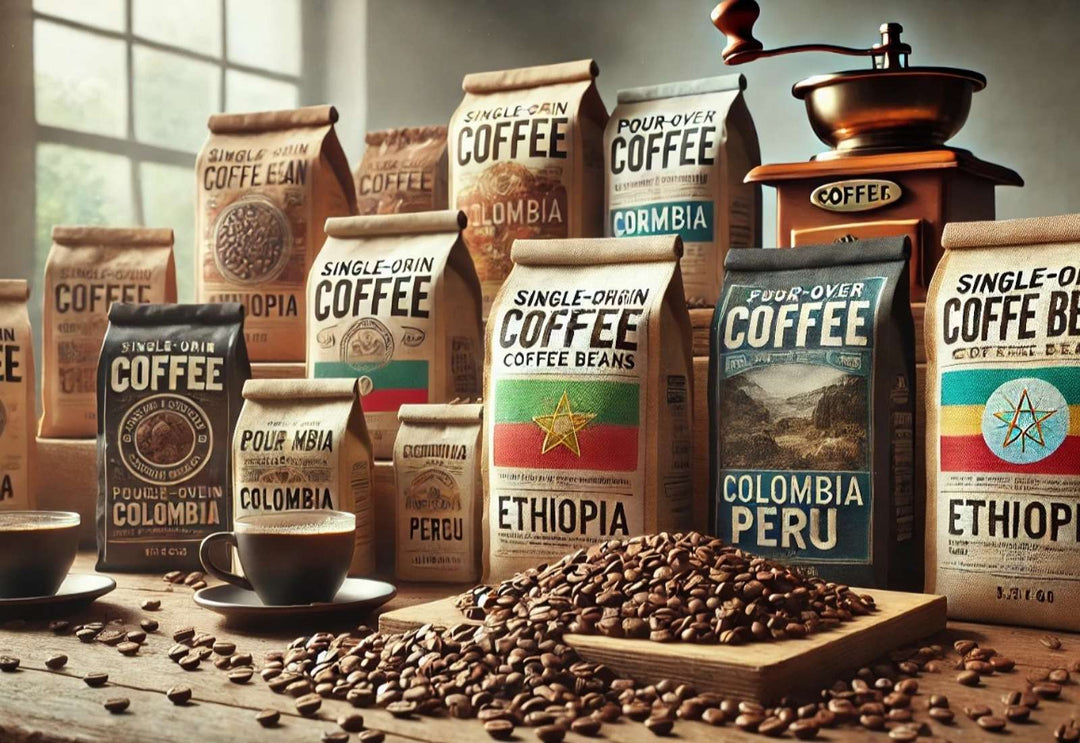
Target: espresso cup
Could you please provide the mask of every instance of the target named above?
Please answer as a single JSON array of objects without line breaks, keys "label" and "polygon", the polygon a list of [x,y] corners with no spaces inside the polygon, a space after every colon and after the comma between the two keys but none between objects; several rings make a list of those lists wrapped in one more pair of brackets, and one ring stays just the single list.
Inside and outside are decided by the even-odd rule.
[{"label": "espresso cup", "polygon": [[78,513],[59,511],[0,511],[0,598],[21,598],[54,595],[67,575],[76,555],[79,538],[80,517]]},{"label": "espresso cup", "polygon": [[[200,559],[207,573],[223,581],[256,593],[264,605],[294,605],[332,601],[346,578],[352,559],[355,537],[355,515],[349,512],[322,510],[288,510],[272,513],[247,515],[236,518],[233,531],[213,533],[200,544]],[[233,573],[213,563],[214,544],[221,542],[236,549],[244,577]]]}]

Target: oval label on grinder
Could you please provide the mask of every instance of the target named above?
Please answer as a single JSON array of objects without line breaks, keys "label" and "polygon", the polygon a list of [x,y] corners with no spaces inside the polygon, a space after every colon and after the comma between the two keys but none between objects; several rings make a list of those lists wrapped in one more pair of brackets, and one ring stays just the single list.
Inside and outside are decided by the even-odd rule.
[{"label": "oval label on grinder", "polygon": [[852,179],[823,184],[812,191],[809,199],[813,205],[825,210],[837,212],[855,212],[872,210],[896,202],[902,194],[902,190],[898,183],[882,179]]}]

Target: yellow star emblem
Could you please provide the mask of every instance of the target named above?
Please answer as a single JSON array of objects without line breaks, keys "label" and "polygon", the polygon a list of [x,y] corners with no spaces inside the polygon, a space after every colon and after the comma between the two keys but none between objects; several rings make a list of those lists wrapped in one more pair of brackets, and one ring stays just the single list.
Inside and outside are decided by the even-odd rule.
[{"label": "yellow star emblem", "polygon": [[531,419],[545,432],[541,453],[545,454],[561,445],[567,448],[576,455],[580,457],[580,450],[577,433],[596,417],[596,413],[588,413],[572,412],[567,392],[565,390],[557,404],[553,414],[536,416]]},{"label": "yellow star emblem", "polygon": [[1055,414],[1057,410],[1037,410],[1027,388],[1025,388],[1018,403],[1008,410],[993,413],[994,417],[1006,424],[1006,429],[1002,447],[1008,447],[1019,440],[1022,451],[1026,450],[1026,443],[1029,439],[1036,444],[1045,448],[1046,444],[1042,424]]}]

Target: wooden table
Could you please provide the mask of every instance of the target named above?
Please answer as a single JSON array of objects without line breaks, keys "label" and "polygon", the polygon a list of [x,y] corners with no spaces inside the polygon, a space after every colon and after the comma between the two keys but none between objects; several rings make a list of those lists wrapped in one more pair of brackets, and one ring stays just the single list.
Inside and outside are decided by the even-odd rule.
[{"label": "wooden table", "polygon": [[[0,626],[0,653],[21,658],[20,671],[0,674],[0,741],[222,741],[227,740],[318,741],[323,731],[336,729],[336,717],[352,709],[345,701],[325,700],[316,719],[297,715],[291,697],[272,693],[258,675],[245,685],[233,684],[209,662],[188,673],[167,658],[172,631],[186,625],[236,643],[238,650],[251,652],[258,666],[265,652],[283,649],[292,638],[318,631],[341,631],[360,623],[376,625],[376,616],[357,616],[345,624],[259,629],[227,626],[221,617],[194,605],[191,588],[167,585],[159,575],[116,574],[117,588],[71,622],[120,620],[132,630],[143,616],[160,621],[160,631],[150,635],[137,657],[123,657],[115,648],[99,643],[83,644],[71,635],[57,636],[46,630],[47,620],[13,621]],[[947,693],[957,714],[957,724],[946,727],[931,723],[935,740],[972,741],[994,739],[963,716],[963,706],[982,702],[1000,711],[1002,693],[1024,686],[1024,677],[1036,667],[1066,667],[1080,657],[1080,634],[1054,633],[1064,642],[1061,651],[1051,651],[1039,643],[1041,631],[953,622],[941,643],[967,636],[1018,661],[1016,672],[987,678],[981,688],[961,687],[950,673],[922,675],[916,709],[923,710],[926,693]],[[368,727],[386,731],[388,741],[488,741],[478,722],[438,718],[395,719],[380,709],[361,710]],[[1003,740],[1052,741],[1052,729],[1071,715],[1080,716],[1080,687],[1073,681],[1058,701],[1044,702],[1029,724],[1011,725]],[[677,739],[688,741],[761,741],[761,737],[740,732],[730,726],[715,729],[704,724],[680,722],[675,729]],[[460,586],[402,586],[387,610],[456,593]],[[605,740],[656,741],[643,725],[626,721],[603,727]],[[821,741],[889,741],[885,735],[849,728],[823,731]],[[283,714],[279,728],[264,730],[254,720],[256,711],[266,708],[276,708]],[[192,703],[174,707],[164,696],[169,687],[182,684],[194,690]],[[101,703],[113,696],[127,696],[132,704],[125,714],[113,715]],[[89,689],[80,679],[88,672],[108,672],[108,686]],[[44,659],[58,652],[69,656],[67,667],[57,672],[46,670]],[[77,559],[74,572],[93,572],[94,556],[83,552]],[[161,611],[144,612],[139,603],[150,598],[161,600]],[[530,729],[518,728],[516,740],[536,740]],[[569,734],[567,741],[589,740]]]}]

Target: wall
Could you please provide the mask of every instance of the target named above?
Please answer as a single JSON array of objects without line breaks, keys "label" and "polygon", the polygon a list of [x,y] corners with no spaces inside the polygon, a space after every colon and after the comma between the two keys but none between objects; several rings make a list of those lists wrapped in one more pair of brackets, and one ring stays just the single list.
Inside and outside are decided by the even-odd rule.
[{"label": "wall", "polygon": [[[470,72],[594,57],[600,65],[599,89],[610,110],[619,88],[721,74],[736,69],[748,76],[748,102],[757,125],[765,162],[801,161],[825,148],[810,131],[801,102],[790,96],[791,84],[808,75],[861,67],[866,61],[818,53],[762,60],[737,68],[724,68],[719,55],[726,41],[708,20],[715,0],[547,0],[543,2],[509,2],[502,0],[369,0],[367,19],[367,125],[371,128],[446,122],[461,98],[461,76]],[[904,38],[914,47],[913,65],[966,67],[986,75],[989,87],[976,95],[967,127],[950,143],[1017,170],[1028,181],[1024,189],[999,188],[998,215],[1003,218],[1080,211],[1080,183],[1074,176],[1080,165],[1080,86],[1074,30],[1080,26],[1080,3],[1069,0],[889,0],[759,0],[763,11],[754,33],[768,48],[814,40],[861,47],[876,42],[879,23],[896,20],[904,24]],[[770,188],[765,190],[765,244],[774,244],[775,200]],[[330,37],[355,38],[356,30],[331,23]],[[330,84],[326,92],[333,101],[341,88]]]}]

